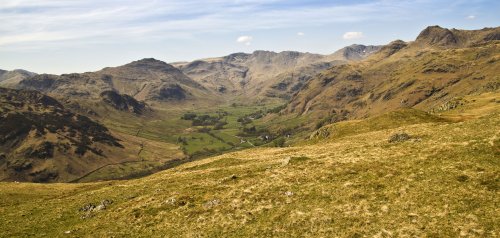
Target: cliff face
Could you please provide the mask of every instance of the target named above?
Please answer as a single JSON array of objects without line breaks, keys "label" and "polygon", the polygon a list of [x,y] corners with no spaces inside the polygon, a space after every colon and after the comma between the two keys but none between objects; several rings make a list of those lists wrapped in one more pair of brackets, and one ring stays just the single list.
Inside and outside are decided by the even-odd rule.
[{"label": "cliff face", "polygon": [[105,91],[100,94],[100,95],[103,101],[114,108],[121,111],[129,111],[139,115],[141,115],[147,111],[149,110],[148,106],[143,102],[138,101],[132,97],[128,95],[124,94],[119,94],[114,91]]}]

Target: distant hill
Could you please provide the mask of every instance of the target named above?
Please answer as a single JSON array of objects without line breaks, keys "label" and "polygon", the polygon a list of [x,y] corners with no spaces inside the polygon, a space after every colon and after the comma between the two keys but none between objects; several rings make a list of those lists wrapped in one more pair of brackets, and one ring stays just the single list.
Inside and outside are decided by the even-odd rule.
[{"label": "distant hill", "polygon": [[300,89],[307,81],[318,73],[334,65],[344,64],[349,61],[355,61],[363,59],[377,51],[381,47],[375,46],[352,45],[344,48],[331,55],[323,55],[290,51],[286,51],[278,53],[269,51],[256,51],[251,54],[241,53],[237,53],[222,57],[199,60],[191,62],[174,63],[173,65],[179,68],[187,75],[214,92],[224,96],[239,96],[242,98],[271,97],[288,98]]},{"label": "distant hill", "polygon": [[192,80],[176,68],[164,62],[153,59],[142,59],[122,66],[105,68],[99,71],[79,74],[75,73],[71,74],[55,75],[41,74],[20,80],[18,84],[12,87],[20,89],[36,90],[61,98],[66,98],[99,99],[101,94],[106,91],[115,91],[120,94],[126,94],[140,101],[154,101],[158,102],[186,100],[195,99],[206,95],[207,93],[203,86]]},{"label": "distant hill", "polygon": [[290,51],[277,53],[268,51],[256,51],[251,54],[237,53],[222,57],[170,64],[151,58],[142,59],[122,66],[105,68],[95,72],[77,73],[57,75],[43,74],[37,74],[22,70],[10,71],[0,71],[0,86],[19,89],[36,90],[55,97],[64,101],[71,100],[100,100],[103,92],[112,91],[122,95],[128,95],[136,100],[151,103],[206,102],[221,102],[236,98],[245,101],[268,97],[275,98],[289,99],[295,93],[310,79],[318,73],[334,65],[344,64],[350,61],[359,61],[378,51],[381,47],[377,46],[350,45],[330,55],[323,55]]},{"label": "distant hill", "polygon": [[433,110],[439,110],[458,98],[468,94],[496,91],[500,90],[500,77],[498,73],[500,66],[500,54],[499,27],[472,31],[466,30],[447,29],[436,26],[431,26],[422,31],[414,42],[395,41],[385,46],[362,62],[355,62],[331,67],[311,80],[292,98],[285,111],[302,115],[308,115],[331,122],[342,120],[376,115],[399,108],[415,108],[428,111]]},{"label": "distant hill", "polygon": [[33,76],[37,74],[35,73],[24,70],[18,69],[16,70],[8,71],[4,70],[0,70],[0,86],[3,87],[14,87],[19,84],[19,82],[25,79]]}]

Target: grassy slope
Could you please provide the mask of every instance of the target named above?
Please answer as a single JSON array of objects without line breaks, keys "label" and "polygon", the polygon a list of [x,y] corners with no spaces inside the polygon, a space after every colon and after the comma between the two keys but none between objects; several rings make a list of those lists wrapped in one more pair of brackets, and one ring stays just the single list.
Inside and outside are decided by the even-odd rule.
[{"label": "grassy slope", "polygon": [[[456,118],[457,114],[475,113],[475,117],[466,117],[466,121],[410,123],[397,128],[368,130],[362,133],[345,135],[341,140],[333,138],[309,145],[285,148],[258,148],[235,152],[186,164],[137,180],[79,184],[56,184],[0,183],[0,236],[6,237],[31,235],[40,237],[75,236],[125,236],[136,237],[165,236],[169,237],[184,236],[273,236],[290,237],[302,235],[313,236],[361,237],[365,235],[378,237],[407,236],[454,237],[460,236],[495,237],[500,231],[499,186],[500,158],[500,110],[497,93],[467,98],[466,106],[442,113],[445,117]],[[89,203],[98,203],[105,199],[114,201],[106,210],[92,212],[89,217],[78,209]],[[399,143],[387,143],[388,136],[400,131],[408,132],[414,139]]]},{"label": "grassy slope", "polygon": [[[397,108],[410,107],[427,111],[432,110],[458,97],[474,93],[491,92],[498,92],[500,62],[499,60],[500,44],[497,40],[488,43],[471,47],[456,49],[422,48],[412,45],[388,57],[381,51],[365,61],[357,63],[330,68],[310,81],[307,86],[292,99],[288,107],[288,111],[303,114],[309,114],[313,118],[323,118],[331,114],[332,109],[349,111],[349,119],[378,115]],[[358,75],[361,79],[353,81],[352,76]]]}]

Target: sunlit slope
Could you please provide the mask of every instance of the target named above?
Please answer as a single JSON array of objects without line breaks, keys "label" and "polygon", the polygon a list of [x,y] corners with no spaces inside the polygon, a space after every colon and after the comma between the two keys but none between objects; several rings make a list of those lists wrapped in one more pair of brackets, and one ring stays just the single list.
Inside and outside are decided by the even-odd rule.
[{"label": "sunlit slope", "polygon": [[[442,114],[447,119],[436,119],[433,115],[422,116],[423,120],[409,119],[421,114],[415,111],[401,112],[396,120],[413,121],[397,127],[382,126],[357,133],[349,133],[339,138],[332,136],[308,145],[284,148],[257,148],[227,154],[186,164],[137,180],[82,184],[48,184],[0,183],[0,214],[1,236],[76,237],[143,237],[160,236],[173,237],[184,236],[267,237],[272,236],[287,237],[306,236],[373,237],[429,236],[440,237],[496,237],[500,231],[498,202],[500,163],[500,105],[497,93],[467,97],[468,103]],[[403,133],[410,136],[392,143],[388,141],[392,135]],[[476,113],[474,117],[458,117],[472,112]],[[385,120],[395,120],[389,115]]]},{"label": "sunlit slope", "polygon": [[453,31],[435,26],[426,28],[414,42],[408,43],[400,41],[395,41],[385,46],[381,50],[364,61],[330,68],[308,82],[301,91],[294,96],[288,106],[286,111],[293,114],[308,115],[314,118],[331,118],[330,122],[346,119],[357,119],[377,115],[400,108],[414,108],[426,111],[437,110],[445,104],[465,95],[487,92],[499,92],[500,53],[499,28],[488,28],[473,31],[457,30]]}]

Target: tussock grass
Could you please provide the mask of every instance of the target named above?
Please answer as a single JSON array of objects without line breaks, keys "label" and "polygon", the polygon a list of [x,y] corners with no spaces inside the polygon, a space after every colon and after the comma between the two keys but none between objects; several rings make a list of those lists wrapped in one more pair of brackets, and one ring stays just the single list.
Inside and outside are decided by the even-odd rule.
[{"label": "tussock grass", "polygon": [[[322,237],[496,237],[500,231],[499,189],[500,159],[499,140],[500,122],[499,105],[479,116],[456,122],[424,119],[423,123],[411,123],[393,127],[372,128],[354,133],[345,133],[341,139],[323,140],[301,146],[282,148],[257,148],[233,152],[185,164],[141,179],[83,184],[50,184],[0,183],[0,236],[7,237],[23,236],[54,237],[72,236],[83,237],[293,237],[301,236]],[[97,211],[85,218],[79,209],[89,203],[98,204],[105,199],[113,201],[105,210]],[[420,140],[410,140],[399,143],[388,143],[389,135],[403,131]],[[361,120],[358,127],[364,128]]]}]

